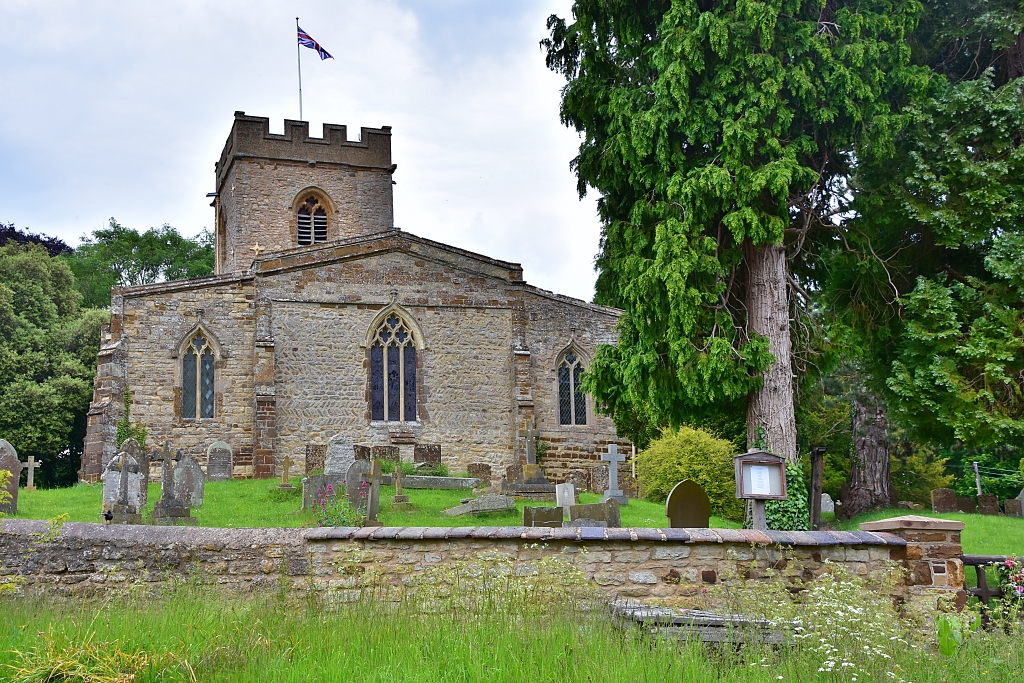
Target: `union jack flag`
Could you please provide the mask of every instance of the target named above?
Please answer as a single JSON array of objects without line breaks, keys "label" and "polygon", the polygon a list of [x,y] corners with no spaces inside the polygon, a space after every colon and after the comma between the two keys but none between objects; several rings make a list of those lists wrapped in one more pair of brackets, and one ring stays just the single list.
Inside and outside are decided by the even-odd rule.
[{"label": "union jack flag", "polygon": [[307,33],[297,26],[298,31],[297,33],[298,43],[303,46],[310,48],[318,52],[322,60],[325,60],[329,58],[333,59],[333,56],[328,53],[324,48]]}]

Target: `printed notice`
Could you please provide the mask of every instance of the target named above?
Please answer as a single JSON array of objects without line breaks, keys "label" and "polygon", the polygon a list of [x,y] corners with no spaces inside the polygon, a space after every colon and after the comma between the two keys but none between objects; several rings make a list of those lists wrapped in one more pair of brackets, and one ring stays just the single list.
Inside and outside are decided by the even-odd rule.
[{"label": "printed notice", "polygon": [[762,465],[752,465],[750,469],[751,489],[749,493],[753,495],[771,495],[770,484],[769,467]]}]

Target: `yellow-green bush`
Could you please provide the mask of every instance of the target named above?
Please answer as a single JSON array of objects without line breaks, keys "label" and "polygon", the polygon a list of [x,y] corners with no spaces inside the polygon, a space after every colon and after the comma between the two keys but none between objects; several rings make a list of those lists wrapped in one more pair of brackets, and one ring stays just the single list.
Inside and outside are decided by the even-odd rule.
[{"label": "yellow-green bush", "polygon": [[702,430],[683,427],[676,431],[668,430],[659,438],[651,442],[650,446],[639,454],[637,460],[637,472],[645,498],[659,502],[665,501],[672,488],[679,482],[685,479],[693,480],[702,487],[709,497],[713,510],[730,519],[740,519],[742,515],[742,502],[735,498],[735,488],[733,459],[736,449],[732,443]]}]

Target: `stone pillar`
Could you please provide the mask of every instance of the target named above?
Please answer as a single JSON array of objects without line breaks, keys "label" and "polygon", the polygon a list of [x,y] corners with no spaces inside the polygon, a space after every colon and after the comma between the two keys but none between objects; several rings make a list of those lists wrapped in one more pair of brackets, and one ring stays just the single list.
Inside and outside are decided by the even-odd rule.
[{"label": "stone pillar", "polygon": [[256,335],[253,364],[255,399],[255,407],[253,438],[253,478],[274,478],[278,465],[275,458],[276,434],[275,346],[272,330],[271,302],[265,292],[261,278],[257,278],[255,284],[257,292],[256,303]]},{"label": "stone pillar", "polygon": [[122,340],[121,319],[123,300],[116,289],[112,298],[111,323],[102,327],[100,349],[98,355],[93,397],[87,416],[87,429],[78,480],[93,483],[99,481],[106,465],[116,453],[117,423],[124,415],[124,392],[126,384],[127,364],[126,341]]},{"label": "stone pillar", "polygon": [[891,550],[891,559],[902,565],[907,571],[904,583],[908,600],[928,603],[927,607],[935,607],[940,598],[957,599],[959,594],[964,597],[964,571],[962,559],[961,532],[964,527],[964,522],[910,515],[860,524],[861,531],[885,531],[905,539],[907,546]]}]

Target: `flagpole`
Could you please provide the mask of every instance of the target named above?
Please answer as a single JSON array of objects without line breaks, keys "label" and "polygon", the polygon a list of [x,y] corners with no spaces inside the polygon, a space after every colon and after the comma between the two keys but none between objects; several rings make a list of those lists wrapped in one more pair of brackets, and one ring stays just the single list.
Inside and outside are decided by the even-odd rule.
[{"label": "flagpole", "polygon": [[[299,102],[299,120],[303,121],[302,104],[301,72],[301,46],[296,40],[298,70]],[[298,17],[296,17],[296,26],[297,36],[299,30]]]}]

